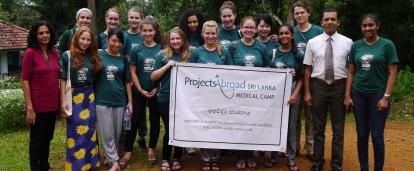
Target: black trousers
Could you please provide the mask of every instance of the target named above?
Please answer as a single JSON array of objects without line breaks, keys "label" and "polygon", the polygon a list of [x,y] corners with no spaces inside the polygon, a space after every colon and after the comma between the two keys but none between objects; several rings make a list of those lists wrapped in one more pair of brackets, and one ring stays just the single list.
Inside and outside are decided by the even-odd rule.
[{"label": "black trousers", "polygon": [[[165,160],[169,160],[171,156],[173,148],[173,146],[169,145],[168,146],[169,134],[169,102],[158,102],[158,106],[160,111],[160,115],[162,120],[164,124],[165,132],[163,139],[162,159]],[[180,159],[182,155],[183,149],[184,148],[174,146],[174,150],[173,159]]]},{"label": "black trousers", "polygon": [[344,101],[345,83],[334,85],[320,85],[316,80],[312,80],[312,109],[314,132],[314,162],[322,162],[324,157],[325,131],[326,123],[329,112],[330,116],[333,134],[332,139],[332,154],[331,167],[341,167],[343,160],[344,134],[345,112],[345,107],[343,101]]},{"label": "black trousers", "polygon": [[150,135],[149,148],[155,148],[158,140],[160,129],[160,115],[158,111],[157,105],[156,98],[149,99],[139,94],[134,92],[133,95],[133,114],[131,120],[131,130],[126,132],[126,136],[124,146],[124,150],[127,152],[133,152],[133,144],[136,138],[137,132],[140,138],[145,138],[147,131],[146,106],[149,110],[150,128]]},{"label": "black trousers", "polygon": [[50,143],[53,138],[57,113],[57,110],[55,111],[36,113],[35,125],[30,125],[30,133],[29,154],[31,171],[45,171],[51,169],[48,160]]}]

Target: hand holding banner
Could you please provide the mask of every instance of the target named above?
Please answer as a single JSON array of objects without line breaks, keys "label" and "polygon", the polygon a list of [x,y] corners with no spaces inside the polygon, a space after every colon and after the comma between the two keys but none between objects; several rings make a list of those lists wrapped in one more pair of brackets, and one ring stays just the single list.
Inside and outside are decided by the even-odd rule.
[{"label": "hand holding banner", "polygon": [[278,151],[286,151],[286,142],[289,112],[289,108],[288,101],[291,95],[292,77],[288,70],[284,70],[269,68],[262,68],[218,65],[200,64],[188,64],[178,63],[172,70],[171,80],[170,103],[170,125],[169,144],[177,146],[207,148],[232,149]]}]

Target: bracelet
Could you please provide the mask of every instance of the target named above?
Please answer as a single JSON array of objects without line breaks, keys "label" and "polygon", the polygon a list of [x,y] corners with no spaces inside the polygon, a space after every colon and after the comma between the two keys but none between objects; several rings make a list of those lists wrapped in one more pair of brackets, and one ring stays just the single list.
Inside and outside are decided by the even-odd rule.
[{"label": "bracelet", "polygon": [[384,97],[389,98],[391,95],[385,93],[384,96]]}]

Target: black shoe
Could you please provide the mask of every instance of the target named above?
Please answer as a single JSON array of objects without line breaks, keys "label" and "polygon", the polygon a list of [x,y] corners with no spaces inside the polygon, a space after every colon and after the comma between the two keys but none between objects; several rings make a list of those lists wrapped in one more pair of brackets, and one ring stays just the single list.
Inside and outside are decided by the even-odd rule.
[{"label": "black shoe", "polygon": [[333,168],[332,166],[332,171],[342,171],[342,168],[338,166],[334,166]]},{"label": "black shoe", "polygon": [[142,151],[147,151],[147,148],[145,139],[139,139],[138,142],[139,150]]},{"label": "black shoe", "polygon": [[313,162],[313,164],[311,170],[312,171],[321,171],[323,167],[324,163],[325,162]]}]

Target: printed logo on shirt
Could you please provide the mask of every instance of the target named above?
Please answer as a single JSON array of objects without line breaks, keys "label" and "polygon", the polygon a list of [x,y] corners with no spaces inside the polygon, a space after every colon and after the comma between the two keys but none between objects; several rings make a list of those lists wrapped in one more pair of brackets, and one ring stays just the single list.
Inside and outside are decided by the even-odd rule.
[{"label": "printed logo on shirt", "polygon": [[221,40],[220,43],[221,47],[226,48],[227,48],[230,43],[231,45],[231,41],[229,40]]},{"label": "printed logo on shirt", "polygon": [[131,43],[131,47],[133,47],[131,49],[138,45],[137,43]]},{"label": "printed logo on shirt", "polygon": [[369,71],[371,66],[372,65],[370,65],[373,59],[373,55],[369,54],[366,54],[361,57],[362,70]]},{"label": "printed logo on shirt", "polygon": [[144,61],[144,71],[147,72],[151,72],[154,70],[154,66],[155,60],[153,58],[147,57],[149,58],[145,58]]},{"label": "printed logo on shirt", "polygon": [[106,70],[107,80],[112,81],[115,79],[115,75],[118,70],[118,68],[116,66],[110,65],[106,67]]},{"label": "printed logo on shirt", "polygon": [[277,61],[276,63],[275,61],[275,66],[274,64],[275,68],[280,69],[286,69],[287,67],[287,65],[283,62]]},{"label": "printed logo on shirt", "polygon": [[299,55],[302,55],[302,57],[305,53],[307,43],[301,42],[299,43],[297,43],[297,48]]},{"label": "printed logo on shirt", "polygon": [[87,68],[81,68],[81,69],[77,71],[77,80],[80,82],[85,82],[87,79],[87,74],[89,71],[89,69]]},{"label": "printed logo on shirt", "polygon": [[252,55],[246,55],[244,58],[245,66],[254,66],[254,64],[256,57]]}]

